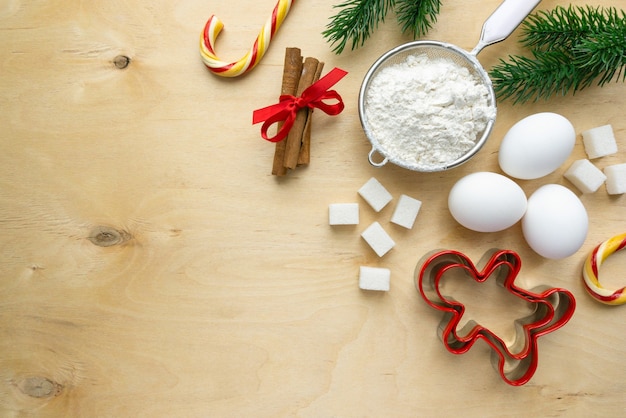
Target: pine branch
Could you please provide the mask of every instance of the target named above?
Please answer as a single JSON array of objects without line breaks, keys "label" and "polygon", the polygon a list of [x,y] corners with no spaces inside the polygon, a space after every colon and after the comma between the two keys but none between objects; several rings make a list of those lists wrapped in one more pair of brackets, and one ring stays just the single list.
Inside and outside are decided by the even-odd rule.
[{"label": "pine branch", "polygon": [[567,8],[558,6],[554,9],[550,11],[539,11],[535,14],[529,15],[522,25],[522,37],[520,41],[525,47],[547,50],[567,48],[571,48],[576,42],[592,33],[592,28],[598,26],[597,17],[597,11],[589,6],[586,9],[581,7],[573,8],[571,5]]},{"label": "pine branch", "polygon": [[626,78],[624,71],[626,67],[626,16],[622,23],[623,27],[620,32],[604,32],[580,41],[577,45],[573,47],[574,64],[586,73],[583,84],[587,86],[591,84],[599,78],[598,85],[602,86],[614,79],[624,81]]},{"label": "pine branch", "polygon": [[532,57],[510,56],[508,62],[502,60],[490,72],[497,96],[502,99],[512,98],[516,104],[531,100],[546,99],[556,94],[564,95],[581,90],[592,85],[597,80],[597,85],[602,86],[613,80],[626,80],[626,14],[613,8],[571,7],[565,8],[559,6],[550,12],[541,11],[528,17],[523,24],[523,35],[520,42],[531,49]]},{"label": "pine branch", "polygon": [[402,32],[404,33],[408,31],[412,34],[413,38],[418,38],[427,34],[437,20],[441,4],[441,0],[396,0],[396,6],[395,10],[397,15],[398,21],[402,26]]},{"label": "pine branch", "polygon": [[322,34],[331,44],[335,53],[340,54],[350,42],[352,50],[361,47],[391,10],[395,9],[397,19],[402,28],[402,33],[411,32],[415,39],[426,34],[436,22],[440,9],[441,0],[344,0],[344,2],[335,6],[340,11],[332,17]]},{"label": "pine branch", "polygon": [[396,0],[345,0],[347,1],[333,7],[340,9],[338,13],[331,18],[331,22],[327,25],[327,29],[322,34],[333,46],[333,51],[338,54],[342,52],[350,40],[352,49],[362,46],[372,33],[385,18],[390,9],[394,6]]},{"label": "pine branch", "polygon": [[497,97],[503,100],[508,99],[513,99],[514,104],[527,102],[532,100],[547,99],[556,94],[565,94],[570,91],[578,89],[579,81],[576,68],[571,61],[564,61],[562,54],[551,51],[535,51],[532,58],[521,56],[509,56],[509,61],[502,60],[489,72],[492,80]]}]

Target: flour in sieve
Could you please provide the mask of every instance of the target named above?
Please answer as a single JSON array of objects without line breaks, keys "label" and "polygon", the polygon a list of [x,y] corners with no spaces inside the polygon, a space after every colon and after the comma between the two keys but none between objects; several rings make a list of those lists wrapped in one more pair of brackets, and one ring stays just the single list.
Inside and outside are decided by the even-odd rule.
[{"label": "flour in sieve", "polygon": [[372,135],[389,156],[408,164],[435,169],[456,160],[473,148],[490,120],[495,116],[495,107],[489,104],[489,92],[482,82],[467,69],[445,58],[432,59],[422,55],[410,55],[402,62],[384,68],[371,80],[366,96],[365,114]]}]

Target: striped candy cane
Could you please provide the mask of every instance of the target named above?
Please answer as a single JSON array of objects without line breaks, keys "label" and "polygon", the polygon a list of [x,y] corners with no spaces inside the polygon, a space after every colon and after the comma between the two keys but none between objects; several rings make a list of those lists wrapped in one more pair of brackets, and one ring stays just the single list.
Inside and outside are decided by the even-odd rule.
[{"label": "striped candy cane", "polygon": [[626,287],[616,290],[608,290],[601,286],[599,279],[599,270],[602,263],[612,254],[626,247],[626,233],[611,238],[595,247],[587,258],[583,267],[583,278],[586,289],[591,296],[600,302],[611,305],[618,305],[626,303]]},{"label": "striped candy cane", "polygon": [[225,77],[235,77],[244,74],[252,69],[257,65],[264,55],[277,31],[285,19],[291,8],[293,0],[279,0],[256,39],[253,46],[242,58],[237,61],[229,63],[219,59],[215,52],[215,40],[225,25],[214,15],[210,17],[205,26],[200,38],[200,46],[201,58],[208,69],[217,75]]}]

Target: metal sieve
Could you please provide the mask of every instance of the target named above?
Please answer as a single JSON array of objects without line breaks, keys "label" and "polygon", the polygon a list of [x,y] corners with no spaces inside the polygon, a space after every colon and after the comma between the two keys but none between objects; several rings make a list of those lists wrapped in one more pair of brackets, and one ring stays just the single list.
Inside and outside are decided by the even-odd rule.
[{"label": "metal sieve", "polygon": [[[387,52],[377,59],[366,74],[360,89],[358,105],[360,121],[366,136],[373,147],[368,155],[369,162],[374,166],[380,167],[389,162],[412,171],[428,172],[441,171],[456,167],[464,163],[474,156],[483,146],[491,133],[496,117],[496,98],[492,83],[487,72],[477,59],[477,55],[484,47],[504,40],[516,29],[523,20],[536,6],[541,0],[504,0],[500,5],[484,23],[479,41],[475,48],[470,52],[452,44],[439,41],[414,41],[399,46]],[[478,133],[473,146],[460,157],[442,164],[426,164],[410,161],[401,156],[389,151],[381,143],[372,129],[366,110],[368,105],[367,98],[372,82],[383,69],[405,62],[407,57],[412,56],[424,56],[429,60],[445,59],[461,67],[466,68],[475,79],[477,83],[482,83],[488,92],[487,105],[493,108],[493,113],[488,119],[484,129]],[[419,135],[420,126],[415,126],[416,135]]]}]

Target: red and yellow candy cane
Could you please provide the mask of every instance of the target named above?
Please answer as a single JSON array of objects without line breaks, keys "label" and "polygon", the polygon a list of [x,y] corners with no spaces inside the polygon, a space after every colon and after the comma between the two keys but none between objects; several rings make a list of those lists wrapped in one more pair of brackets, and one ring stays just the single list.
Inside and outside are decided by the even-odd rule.
[{"label": "red and yellow candy cane", "polygon": [[225,77],[235,77],[243,74],[249,71],[256,66],[264,55],[272,39],[281,25],[290,10],[294,0],[279,0],[256,39],[252,48],[239,60],[231,63],[220,60],[215,53],[215,40],[225,25],[214,15],[210,17],[205,26],[200,38],[200,44],[201,58],[208,69],[217,75]]},{"label": "red and yellow candy cane", "polygon": [[595,247],[586,260],[583,269],[583,277],[585,286],[589,294],[597,300],[603,303],[611,305],[620,305],[626,303],[626,287],[616,290],[609,290],[602,287],[599,281],[599,269],[602,263],[612,254],[626,247],[626,233],[624,233],[613,237]]}]

